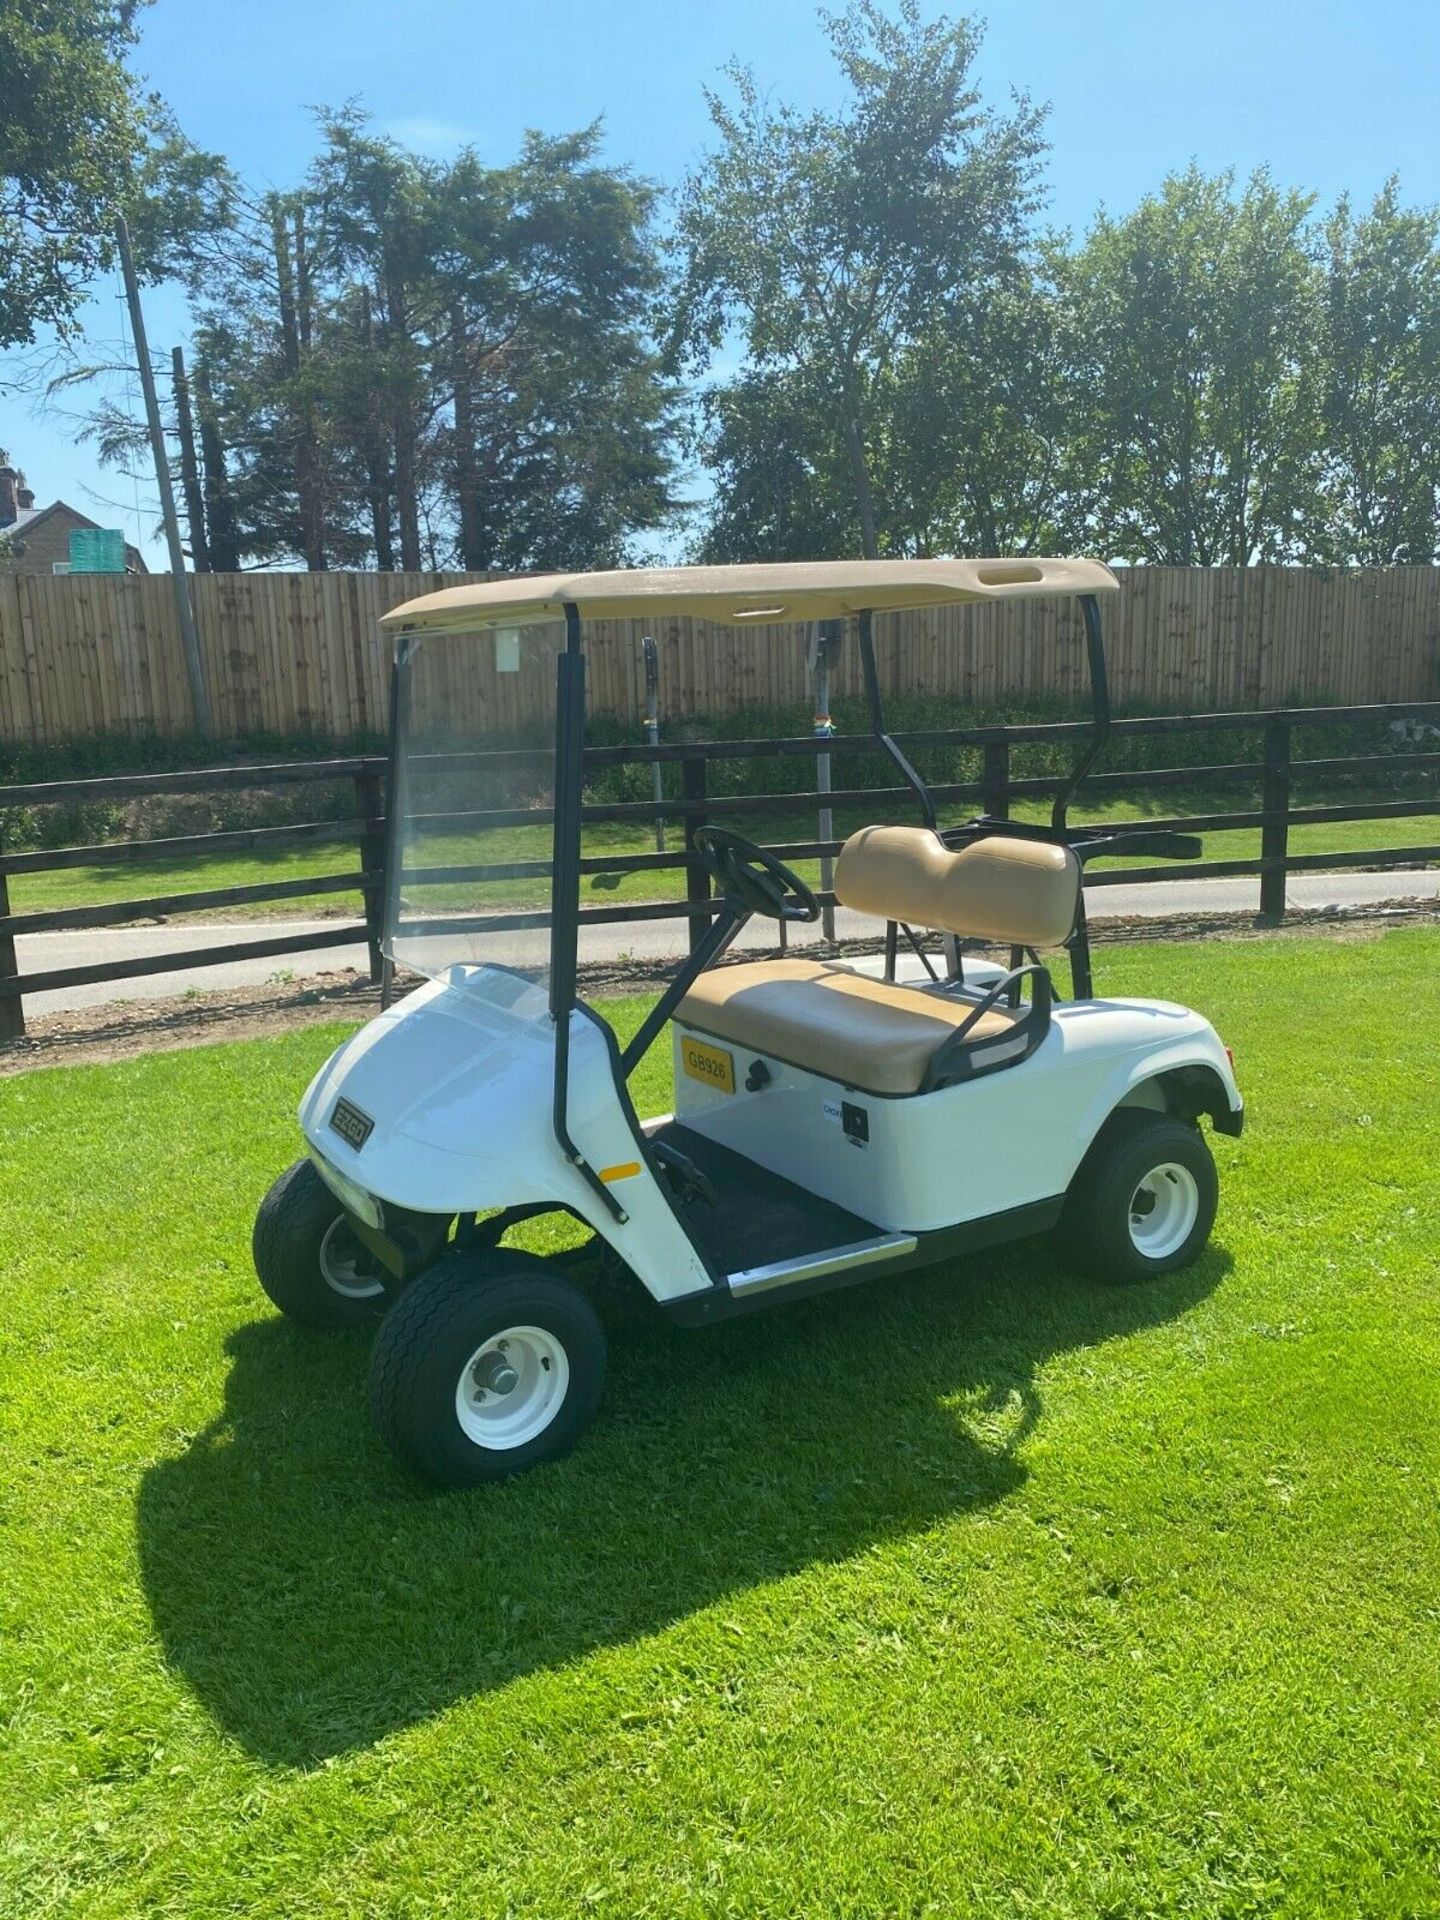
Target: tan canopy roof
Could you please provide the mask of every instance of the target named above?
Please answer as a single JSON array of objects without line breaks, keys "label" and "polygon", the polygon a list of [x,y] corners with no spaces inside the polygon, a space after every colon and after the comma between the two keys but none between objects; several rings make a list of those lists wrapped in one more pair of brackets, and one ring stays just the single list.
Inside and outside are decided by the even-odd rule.
[{"label": "tan canopy roof", "polygon": [[982,560],[885,560],[623,570],[516,577],[450,588],[409,601],[382,617],[381,625],[388,630],[461,630],[523,625],[561,616],[565,602],[575,603],[584,617],[610,619],[688,615],[723,624],[809,621],[847,616],[865,609],[886,611],[980,600],[1101,593],[1118,589],[1108,567],[1091,559],[1018,559]]}]

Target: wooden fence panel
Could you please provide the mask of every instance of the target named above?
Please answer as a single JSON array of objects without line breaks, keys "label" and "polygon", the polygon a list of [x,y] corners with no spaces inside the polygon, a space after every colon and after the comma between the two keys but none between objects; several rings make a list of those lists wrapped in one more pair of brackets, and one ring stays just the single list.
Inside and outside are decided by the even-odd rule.
[{"label": "wooden fence panel", "polygon": [[[1121,595],[1106,607],[1113,697],[1118,706],[1191,710],[1427,700],[1440,695],[1440,567],[1324,571],[1268,567],[1242,569],[1135,568],[1121,572]],[[338,739],[382,732],[388,719],[389,650],[377,627],[380,615],[408,599],[472,576],[271,573],[194,577],[197,620],[218,730],[226,738],[304,733]],[[0,742],[57,742],[102,732],[181,734],[192,727],[187,678],[168,576],[0,576]],[[876,629],[882,683],[893,695],[948,695],[957,708],[996,707],[1017,694],[1083,700],[1085,681],[1082,625],[1069,601],[952,606],[881,618]],[[726,629],[670,618],[598,624],[593,636],[589,685],[591,710],[637,723],[641,699],[640,639],[651,632],[657,642],[662,723],[753,708],[791,710],[803,726],[810,707],[803,639],[791,628]],[[480,731],[521,730],[546,711],[550,690],[534,672],[498,673],[488,650],[444,662],[445,686],[458,724]],[[861,694],[857,649],[846,647],[832,689],[836,698]]]}]

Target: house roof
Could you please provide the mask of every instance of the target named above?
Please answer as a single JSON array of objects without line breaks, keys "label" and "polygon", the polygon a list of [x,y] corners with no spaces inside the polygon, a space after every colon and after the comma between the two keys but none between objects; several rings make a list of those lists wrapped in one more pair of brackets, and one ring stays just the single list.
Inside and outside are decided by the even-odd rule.
[{"label": "house roof", "polygon": [[[8,540],[26,531],[34,531],[40,524],[55,514],[64,514],[76,525],[84,529],[99,529],[100,524],[62,500],[57,500],[44,507],[20,510],[16,518],[0,527],[0,540]],[[127,566],[141,572],[147,571],[138,549],[127,542],[124,548]]]}]

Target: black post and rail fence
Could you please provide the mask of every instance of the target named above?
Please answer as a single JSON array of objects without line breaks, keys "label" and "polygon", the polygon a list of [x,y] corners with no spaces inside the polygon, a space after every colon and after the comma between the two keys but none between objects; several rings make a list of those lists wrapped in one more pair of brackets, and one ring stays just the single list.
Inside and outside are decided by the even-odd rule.
[{"label": "black post and rail fence", "polygon": [[[355,818],[48,849],[0,850],[0,1041],[24,1036],[23,996],[259,958],[292,956],[367,941],[373,978],[379,980],[384,878],[384,761],[371,756],[326,761],[239,766],[0,787],[0,816],[8,809],[57,805],[79,807],[172,795],[353,782],[356,798]],[[170,952],[20,973],[16,955],[16,937],[34,934],[105,929],[172,916],[358,892],[364,901],[364,921],[338,920],[334,928],[286,933],[280,920],[275,933]],[[145,868],[156,863],[200,861],[327,845],[356,847],[358,859],[347,870],[279,880],[131,897],[98,904],[14,912],[9,882],[17,876],[79,868]]]},{"label": "black post and rail fence", "polygon": [[[386,835],[384,759],[366,756],[326,761],[208,769],[0,787],[0,809],[122,801],[163,794],[351,783],[356,797],[353,818],[64,848],[0,851],[0,1041],[24,1035],[24,998],[67,988],[365,944],[371,979],[380,981]],[[1258,790],[1260,805],[1231,811],[1136,821],[1137,830],[1194,834],[1259,829],[1259,857],[1086,870],[1087,889],[1207,877],[1260,877],[1260,919],[1276,924],[1284,917],[1289,873],[1347,868],[1414,868],[1440,862],[1440,843],[1292,853],[1293,830],[1440,813],[1440,751],[1432,749],[1318,758],[1295,757],[1294,746],[1312,728],[1405,721],[1440,730],[1440,701],[1419,703],[1129,718],[1114,722],[1113,737],[1244,731],[1258,736],[1254,760],[1105,773],[1087,778],[1074,813],[1083,820],[1084,802],[1158,789],[1245,785]],[[587,748],[586,773],[637,762],[679,765],[679,797],[586,805],[585,822],[651,827],[661,817],[682,827],[682,845],[674,851],[583,856],[582,877],[684,869],[684,898],[582,907],[582,926],[687,918],[692,949],[718,907],[692,844],[701,823],[760,814],[813,821],[821,808],[870,807],[879,818],[908,818],[915,802],[908,788],[895,786],[737,794],[711,792],[710,768],[719,761],[874,754],[870,736],[800,737]],[[15,941],[32,934],[113,927],[164,917],[339,894],[360,894],[364,914],[321,929],[268,933],[183,950],[21,972]],[[9,883],[30,873],[206,859],[328,845],[353,849],[351,862],[333,872],[35,911],[14,911]],[[931,786],[937,807],[966,803],[996,818],[1008,818],[1016,801],[1052,798],[1062,776],[1012,777],[1013,749],[1030,742],[1077,747],[1090,733],[1086,724],[1061,722],[897,735],[906,750],[978,748],[980,779]],[[1353,778],[1392,784],[1399,775],[1419,777],[1409,794],[1296,807],[1292,786]],[[544,878],[549,862],[520,860],[447,872],[486,884]],[[465,815],[466,833],[548,822],[546,810],[516,806]],[[468,922],[476,932],[544,928],[548,911],[505,910]],[[798,837],[771,845],[781,859],[816,859],[839,852],[840,841]],[[546,760],[544,754],[518,749],[459,756],[496,772]]]}]

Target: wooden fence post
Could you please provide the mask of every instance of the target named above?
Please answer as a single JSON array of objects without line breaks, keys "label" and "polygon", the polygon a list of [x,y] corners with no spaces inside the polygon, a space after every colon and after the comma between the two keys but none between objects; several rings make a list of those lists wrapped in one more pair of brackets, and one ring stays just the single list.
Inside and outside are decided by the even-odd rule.
[{"label": "wooden fence post", "polygon": [[[25,1034],[23,999],[18,995],[0,998],[0,1041],[23,1038]],[[0,980],[18,978],[19,971],[13,935],[0,933]],[[7,878],[0,871],[0,918],[8,917],[10,910]]]},{"label": "wooden fence post", "polygon": [[385,886],[383,876],[387,850],[381,777],[377,767],[367,766],[354,776],[358,813],[362,823],[360,842],[360,862],[362,873],[378,876],[366,882],[362,889],[369,955],[370,979],[377,984],[382,982],[384,970],[382,947]]},{"label": "wooden fence post", "polygon": [[1261,802],[1262,815],[1260,918],[1280,923],[1285,913],[1291,766],[1291,727],[1277,716],[1270,719],[1265,728]]},{"label": "wooden fence post", "polygon": [[[687,855],[686,874],[686,904],[695,905],[709,901],[711,894],[709,876],[694,851],[694,834],[704,823],[704,809],[708,796],[707,758],[703,752],[685,754],[681,764],[682,799],[684,806],[684,844]],[[692,954],[710,928],[709,915],[693,913],[688,918],[689,945]]]},{"label": "wooden fence post", "polygon": [[986,743],[983,750],[982,791],[982,807],[987,816],[997,819],[1007,819],[1009,815],[1009,742],[1003,739]]}]

